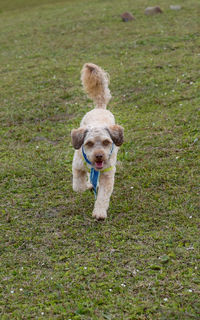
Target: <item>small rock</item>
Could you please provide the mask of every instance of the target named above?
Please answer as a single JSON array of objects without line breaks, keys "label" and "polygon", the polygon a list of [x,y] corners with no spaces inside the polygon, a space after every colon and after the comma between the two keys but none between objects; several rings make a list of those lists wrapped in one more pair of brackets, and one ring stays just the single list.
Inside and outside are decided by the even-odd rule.
[{"label": "small rock", "polygon": [[147,7],[145,10],[145,14],[147,15],[151,15],[163,13],[163,12],[159,6],[154,6],[156,7]]},{"label": "small rock", "polygon": [[173,10],[180,10],[181,8],[181,6],[179,5],[170,5],[170,9]]},{"label": "small rock", "polygon": [[128,12],[124,12],[121,16],[122,20],[125,22],[127,22],[135,19],[132,14]]}]

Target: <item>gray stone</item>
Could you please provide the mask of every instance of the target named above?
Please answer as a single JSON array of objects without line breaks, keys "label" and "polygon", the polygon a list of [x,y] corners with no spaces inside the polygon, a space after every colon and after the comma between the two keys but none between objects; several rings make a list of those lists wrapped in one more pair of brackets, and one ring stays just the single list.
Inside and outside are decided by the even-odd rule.
[{"label": "gray stone", "polygon": [[154,6],[156,7],[147,7],[145,10],[145,14],[148,15],[153,15],[163,13],[163,12],[159,6]]},{"label": "gray stone", "polygon": [[180,10],[181,8],[181,6],[179,5],[170,5],[170,9],[173,10]]}]

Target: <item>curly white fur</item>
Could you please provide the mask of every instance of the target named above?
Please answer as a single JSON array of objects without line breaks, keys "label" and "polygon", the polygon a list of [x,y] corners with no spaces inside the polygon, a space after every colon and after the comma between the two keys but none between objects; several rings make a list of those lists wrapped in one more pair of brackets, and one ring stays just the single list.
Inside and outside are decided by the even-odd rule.
[{"label": "curly white fur", "polygon": [[102,69],[98,66],[94,64],[90,63],[86,63],[83,67],[82,71],[81,72],[81,78],[83,86],[83,87],[90,98],[96,103],[96,107],[99,108],[106,108],[106,106],[112,97],[110,91],[108,87],[109,83],[109,75]]}]

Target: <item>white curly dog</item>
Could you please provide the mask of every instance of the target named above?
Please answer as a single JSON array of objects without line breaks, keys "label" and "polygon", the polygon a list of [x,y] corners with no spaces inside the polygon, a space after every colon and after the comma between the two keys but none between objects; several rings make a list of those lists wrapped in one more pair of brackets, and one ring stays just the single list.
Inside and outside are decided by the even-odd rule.
[{"label": "white curly dog", "polygon": [[[75,150],[72,167],[73,175],[73,190],[77,192],[81,192],[87,189],[93,189],[96,195],[96,199],[93,211],[93,217],[99,220],[106,218],[109,205],[110,197],[112,193],[114,184],[114,179],[116,168],[116,163],[118,148],[123,142],[123,128],[120,126],[115,124],[115,119],[112,113],[105,109],[111,97],[110,91],[108,87],[109,83],[109,75],[97,65],[90,63],[85,63],[81,72],[81,78],[83,86],[86,92],[96,105],[94,109],[87,113],[83,118],[78,129],[73,129],[71,133],[72,143]],[[90,171],[90,180],[89,177],[89,169]]]}]

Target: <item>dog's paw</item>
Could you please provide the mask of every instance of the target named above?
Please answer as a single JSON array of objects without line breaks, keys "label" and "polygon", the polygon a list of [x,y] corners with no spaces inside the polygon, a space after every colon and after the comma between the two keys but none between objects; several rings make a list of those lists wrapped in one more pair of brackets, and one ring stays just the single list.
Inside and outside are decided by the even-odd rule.
[{"label": "dog's paw", "polygon": [[93,190],[93,186],[92,185],[88,180],[87,185],[87,189],[91,191]]},{"label": "dog's paw", "polygon": [[74,184],[73,187],[73,191],[78,192],[84,192],[87,188],[87,186],[85,185],[80,185]]},{"label": "dog's paw", "polygon": [[100,210],[94,209],[93,212],[92,217],[96,219],[97,220],[105,220],[107,218],[107,214],[106,211],[102,210]]}]

